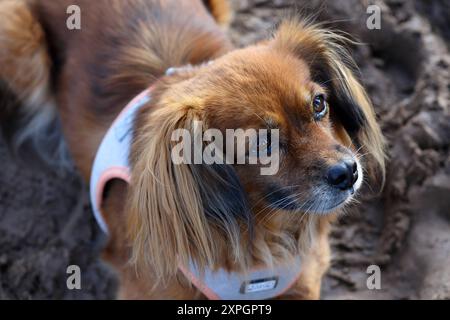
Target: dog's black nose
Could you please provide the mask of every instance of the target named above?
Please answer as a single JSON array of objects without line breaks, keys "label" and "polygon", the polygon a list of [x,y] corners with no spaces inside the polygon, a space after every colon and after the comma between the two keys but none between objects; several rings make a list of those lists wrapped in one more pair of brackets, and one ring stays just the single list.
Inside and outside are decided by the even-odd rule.
[{"label": "dog's black nose", "polygon": [[352,160],[348,161],[344,161],[331,167],[328,171],[327,176],[327,180],[329,184],[341,190],[346,190],[352,188],[355,182],[357,181],[358,177],[357,163]]}]

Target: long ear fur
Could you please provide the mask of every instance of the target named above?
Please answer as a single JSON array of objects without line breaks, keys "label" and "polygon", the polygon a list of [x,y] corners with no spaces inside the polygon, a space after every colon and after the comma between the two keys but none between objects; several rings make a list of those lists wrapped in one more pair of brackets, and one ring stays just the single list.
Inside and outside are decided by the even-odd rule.
[{"label": "long ear fur", "polygon": [[204,165],[174,164],[171,158],[171,149],[177,143],[170,140],[175,129],[184,128],[192,132],[194,119],[202,120],[192,109],[174,106],[150,106],[147,110],[143,110],[136,125],[135,141],[132,147],[132,179],[128,204],[129,230],[132,243],[132,262],[138,266],[152,269],[156,278],[163,282],[176,274],[178,265],[188,266],[192,262],[202,270],[208,266],[212,267],[223,261],[224,248],[234,255],[235,263],[241,262],[239,217],[249,217],[245,196],[233,168],[227,165],[209,166]]},{"label": "long ear fur", "polygon": [[343,36],[321,28],[317,25],[314,25],[292,18],[283,22],[276,33],[273,45],[277,48],[294,54],[305,61],[311,69],[311,77],[328,88],[330,95],[330,110],[342,125],[352,140],[355,147],[360,148],[371,158],[366,164],[372,177],[379,175],[384,182],[385,168],[385,142],[372,105],[364,89],[355,76],[351,69],[356,70],[356,65],[341,43],[350,41]]}]

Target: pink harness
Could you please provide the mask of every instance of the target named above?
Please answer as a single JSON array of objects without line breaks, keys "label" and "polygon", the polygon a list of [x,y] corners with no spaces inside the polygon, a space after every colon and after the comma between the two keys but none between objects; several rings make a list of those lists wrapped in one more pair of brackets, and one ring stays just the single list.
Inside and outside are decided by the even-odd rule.
[{"label": "pink harness", "polygon": [[[297,280],[300,274],[300,259],[298,256],[292,264],[273,268],[261,268],[255,269],[246,274],[231,272],[221,269],[215,271],[206,270],[202,275],[193,263],[188,266],[179,266],[180,271],[209,299],[224,299],[229,300],[236,299],[269,299],[280,295],[287,291]],[[130,166],[128,158],[131,144],[134,118],[136,113],[140,108],[151,100],[151,89],[147,89],[132,100],[122,111],[113,123],[104,138],[97,152],[92,171],[90,183],[90,197],[94,215],[100,227],[107,234],[108,228],[101,214],[101,205],[104,188],[107,182],[113,179],[121,179],[131,184]]]}]

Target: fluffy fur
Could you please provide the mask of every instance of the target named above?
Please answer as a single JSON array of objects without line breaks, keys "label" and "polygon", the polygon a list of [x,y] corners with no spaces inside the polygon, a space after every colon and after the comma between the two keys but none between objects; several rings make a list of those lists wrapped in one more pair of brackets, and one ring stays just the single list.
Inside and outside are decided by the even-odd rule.
[{"label": "fluffy fur", "polygon": [[[358,159],[361,185],[362,167],[381,176],[384,172],[384,141],[368,97],[352,71],[354,66],[342,43],[341,36],[295,18],[284,21],[271,39],[244,49],[233,49],[217,22],[224,26],[229,22],[230,12],[226,1],[118,0],[104,1],[43,0],[35,2],[0,1],[0,16],[19,17],[0,20],[0,36],[8,44],[0,53],[0,61],[10,61],[11,69],[2,69],[0,77],[22,101],[23,114],[45,114],[46,101],[55,101],[65,137],[75,164],[85,179],[89,179],[93,159],[102,137],[121,108],[139,92],[154,83],[152,101],[139,112],[134,128],[131,158],[132,180],[130,187],[118,180],[109,184],[102,211],[110,230],[110,240],[103,257],[117,268],[121,283],[120,296],[124,298],[203,298],[202,294],[189,284],[177,268],[180,263],[186,265],[191,259],[201,268],[221,268],[243,272],[254,266],[288,263],[294,255],[301,255],[303,260],[302,274],[298,282],[283,298],[319,298],[321,277],[329,265],[328,231],[340,208],[353,197],[331,188],[322,180],[328,167],[345,158]],[[179,128],[192,129],[194,120],[201,120],[211,129],[276,127],[281,133],[281,170],[274,176],[258,176],[258,166],[240,165],[174,165],[170,159],[172,131]],[[311,121],[311,99],[316,92],[326,95],[330,110],[321,122]],[[82,9],[82,31],[65,30],[66,7],[77,3]],[[31,67],[30,81],[15,81],[16,75]],[[165,77],[166,68],[193,65]],[[45,92],[36,104],[35,92]],[[15,51],[27,45],[27,50]]]},{"label": "fluffy fur", "polygon": [[[11,102],[3,100],[4,104],[0,113],[0,120],[3,125],[2,129],[10,138],[12,150],[18,154],[22,146],[26,144],[33,147],[42,160],[53,165],[66,167],[70,165],[61,135],[55,129],[58,125],[56,108],[50,81],[51,59],[48,53],[45,33],[25,2],[12,0],[1,0],[0,5],[0,44],[0,63],[2,67],[0,74],[0,81],[3,85],[2,96],[13,95],[14,97]],[[21,104],[21,108],[16,107]]]}]

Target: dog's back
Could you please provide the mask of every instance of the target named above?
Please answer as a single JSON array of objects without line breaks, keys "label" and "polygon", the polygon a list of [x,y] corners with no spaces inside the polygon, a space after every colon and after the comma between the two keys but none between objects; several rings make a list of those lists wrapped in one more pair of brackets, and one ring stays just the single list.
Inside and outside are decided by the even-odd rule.
[{"label": "dog's back", "polygon": [[[0,64],[8,66],[0,71],[0,78],[22,103],[18,113],[24,120],[15,144],[19,145],[28,139],[36,139],[40,132],[49,133],[59,114],[72,155],[84,178],[88,178],[93,155],[106,129],[117,114],[132,97],[147,87],[169,67],[191,63],[197,64],[215,57],[227,51],[231,47],[221,29],[214,20],[208,9],[218,21],[226,23],[229,13],[224,1],[176,0],[113,0],[109,1],[69,0],[45,0],[28,3],[12,0],[0,1],[0,37],[5,43],[0,52]],[[80,9],[80,29],[68,29],[67,21],[71,14],[69,7],[75,5]],[[39,139],[41,144],[49,139],[44,137]],[[8,117],[2,115],[4,121]]]}]

